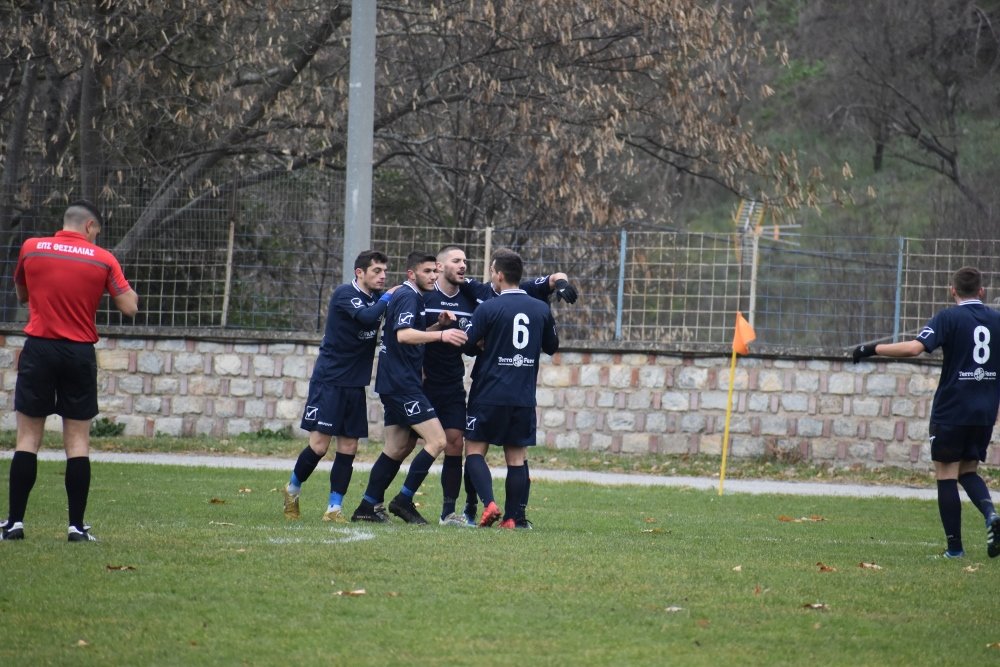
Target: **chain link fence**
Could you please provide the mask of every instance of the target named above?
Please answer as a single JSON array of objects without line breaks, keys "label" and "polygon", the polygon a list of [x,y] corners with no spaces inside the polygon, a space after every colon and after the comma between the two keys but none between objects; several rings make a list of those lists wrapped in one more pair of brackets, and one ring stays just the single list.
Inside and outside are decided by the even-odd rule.
[{"label": "chain link fence", "polygon": [[[778,351],[789,348],[835,352],[862,342],[898,339],[916,332],[935,311],[950,303],[947,288],[953,271],[963,265],[976,265],[986,273],[989,297],[1000,240],[973,240],[787,235],[777,239],[748,233],[706,234],[675,231],[636,221],[614,231],[431,228],[397,222],[406,212],[379,209],[376,203],[371,245],[390,255],[390,282],[405,280],[404,259],[414,248],[434,252],[447,243],[462,246],[469,257],[469,276],[484,278],[485,262],[493,248],[509,247],[523,254],[529,276],[565,271],[581,292],[577,305],[554,304],[564,344],[591,342],[654,350],[730,344],[736,310],[746,314],[756,329],[755,351]],[[321,333],[330,292],[342,280],[343,180],[335,171],[304,170],[227,195],[176,202],[178,214],[143,238],[133,256],[120,258],[127,276],[141,296],[141,314],[126,322],[108,303],[100,312],[99,325],[203,330],[207,336],[222,329],[249,330],[263,337],[276,332]],[[55,181],[34,185],[36,205],[23,207],[3,256],[3,320],[12,325],[27,318],[13,298],[12,275],[20,242],[31,235],[49,235],[61,226],[60,214],[73,193],[69,184]],[[113,171],[99,203],[108,215],[99,243],[113,249],[142,213],[157,187],[139,174]]]}]

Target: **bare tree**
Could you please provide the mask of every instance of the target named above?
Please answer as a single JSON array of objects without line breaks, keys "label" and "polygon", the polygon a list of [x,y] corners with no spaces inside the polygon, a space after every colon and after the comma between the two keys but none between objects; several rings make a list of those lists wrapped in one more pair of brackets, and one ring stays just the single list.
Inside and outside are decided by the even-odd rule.
[{"label": "bare tree", "polygon": [[[790,208],[818,203],[816,184],[800,177],[795,154],[778,152],[758,142],[742,110],[769,90],[747,88],[747,71],[766,54],[760,40],[728,3],[693,0],[537,0],[388,0],[379,3],[376,108],[376,166],[380,173],[400,175],[421,204],[414,214],[428,221],[468,228],[500,223],[517,230],[536,226],[582,228],[615,225],[640,213],[630,186],[636,179],[655,172],[692,174],[734,192]],[[128,227],[114,249],[127,259],[153,239],[171,234],[194,209],[211,204],[225,211],[236,192],[308,167],[343,169],[345,142],[350,3],[302,0],[262,3],[228,0],[54,2],[49,0],[0,3],[0,76],[8,85],[0,100],[0,139],[4,146],[0,227],[11,248],[29,211],[38,216],[76,192],[114,205],[125,167],[154,189],[128,212]],[[75,184],[60,192],[39,187],[43,176],[72,174]]]},{"label": "bare tree", "polygon": [[974,118],[993,115],[1000,62],[999,10],[994,4],[967,0],[929,0],[917,3],[815,2],[804,18],[805,28],[801,41],[814,56],[826,59],[835,85],[836,113],[868,136],[873,148],[872,158],[875,171],[883,170],[886,160],[898,160],[941,175],[953,185],[975,213],[985,231],[995,226],[996,208],[991,178],[983,181],[966,172],[964,155],[969,149],[969,126]]}]

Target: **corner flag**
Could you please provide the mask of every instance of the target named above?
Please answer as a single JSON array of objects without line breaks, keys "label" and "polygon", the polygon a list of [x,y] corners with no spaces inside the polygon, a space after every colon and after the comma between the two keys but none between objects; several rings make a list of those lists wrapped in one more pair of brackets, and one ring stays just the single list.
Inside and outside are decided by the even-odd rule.
[{"label": "corner flag", "polygon": [[744,317],[741,312],[737,312],[736,322],[733,340],[729,378],[729,386],[727,398],[727,406],[722,446],[722,454],[719,481],[718,495],[722,496],[723,492],[729,443],[729,434],[732,406],[732,398],[734,386],[735,368],[737,354],[745,355],[749,354],[748,344],[757,338],[754,329]]},{"label": "corner flag", "polygon": [[749,354],[748,344],[757,338],[753,328],[740,312],[737,312],[736,324],[732,346],[734,352],[744,355]]}]

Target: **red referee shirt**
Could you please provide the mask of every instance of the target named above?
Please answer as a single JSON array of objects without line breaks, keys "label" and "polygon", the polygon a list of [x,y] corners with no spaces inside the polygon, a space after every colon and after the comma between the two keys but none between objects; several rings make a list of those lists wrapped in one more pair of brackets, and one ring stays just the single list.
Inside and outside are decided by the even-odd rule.
[{"label": "red referee shirt", "polygon": [[116,258],[108,251],[89,242],[84,234],[61,229],[54,237],[30,238],[21,247],[14,277],[16,283],[26,287],[28,292],[29,319],[24,331],[27,335],[45,338],[94,343],[98,338],[95,322],[96,312],[101,298],[106,290],[114,297],[131,289]]}]

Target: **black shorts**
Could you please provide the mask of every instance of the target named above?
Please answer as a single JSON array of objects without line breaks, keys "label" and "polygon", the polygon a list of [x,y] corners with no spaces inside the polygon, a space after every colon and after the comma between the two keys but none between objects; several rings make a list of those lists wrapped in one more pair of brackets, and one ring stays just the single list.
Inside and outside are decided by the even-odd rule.
[{"label": "black shorts", "polygon": [[328,435],[359,439],[368,437],[368,423],[365,387],[342,387],[314,382],[310,382],[309,393],[300,426],[304,430],[311,432],[315,431]]},{"label": "black shorts", "polygon": [[537,420],[535,407],[515,406],[500,406],[474,403],[469,404],[466,421],[465,439],[495,445],[526,446],[534,446],[536,442]]},{"label": "black shorts", "polygon": [[435,409],[427,398],[421,393],[413,394],[381,394],[380,398],[384,408],[384,426],[413,426],[437,417]]},{"label": "black shorts", "polygon": [[19,358],[14,401],[15,410],[29,417],[38,418],[56,414],[64,418],[83,421],[92,419],[98,414],[96,353],[93,344],[33,337],[28,336]]},{"label": "black shorts", "polygon": [[464,385],[461,381],[456,384],[444,386],[434,386],[424,385],[424,393],[435,409],[436,415],[444,429],[464,430],[466,426],[466,394]]},{"label": "black shorts", "polygon": [[951,463],[967,460],[985,461],[988,447],[992,436],[993,426],[970,426],[948,425],[930,423],[929,432],[931,448],[931,459],[936,462]]}]

